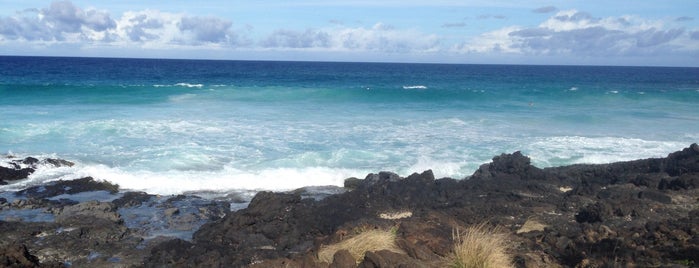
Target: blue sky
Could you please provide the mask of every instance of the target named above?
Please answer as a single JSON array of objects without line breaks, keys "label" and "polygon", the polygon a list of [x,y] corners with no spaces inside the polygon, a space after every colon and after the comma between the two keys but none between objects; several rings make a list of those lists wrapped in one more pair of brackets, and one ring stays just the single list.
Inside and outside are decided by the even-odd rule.
[{"label": "blue sky", "polygon": [[519,64],[631,65],[699,66],[699,0],[638,1],[539,1],[468,1],[434,0],[430,1],[396,0],[373,1],[359,0],[322,1],[318,0],[283,1],[195,1],[173,0],[36,1],[32,0],[14,1],[0,0],[0,55],[80,56],[266,60],[357,61]]}]

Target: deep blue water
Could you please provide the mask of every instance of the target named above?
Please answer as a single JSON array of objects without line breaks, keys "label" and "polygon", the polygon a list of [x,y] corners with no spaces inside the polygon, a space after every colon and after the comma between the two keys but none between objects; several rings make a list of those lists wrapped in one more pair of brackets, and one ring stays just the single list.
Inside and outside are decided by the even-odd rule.
[{"label": "deep blue water", "polygon": [[477,65],[176,60],[24,57],[0,57],[0,152],[20,156],[55,156],[78,162],[75,168],[42,170],[18,185],[4,186],[0,190],[59,178],[68,179],[87,175],[119,183],[122,187],[160,193],[175,193],[200,190],[287,189],[309,185],[341,185],[344,178],[388,169],[404,175],[433,168],[437,176],[464,177],[497,154],[519,150],[531,157],[534,164],[542,167],[579,163],[597,163],[663,156],[699,140],[699,68]]}]

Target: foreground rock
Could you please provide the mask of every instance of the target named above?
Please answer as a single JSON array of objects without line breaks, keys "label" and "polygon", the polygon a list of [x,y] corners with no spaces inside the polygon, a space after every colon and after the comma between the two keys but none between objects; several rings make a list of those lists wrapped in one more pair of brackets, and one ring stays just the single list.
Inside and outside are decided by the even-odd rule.
[{"label": "foreground rock", "polygon": [[[430,170],[403,178],[389,172],[370,174],[364,179],[347,179],[347,191],[321,198],[312,198],[303,190],[284,193],[259,192],[246,208],[236,211],[222,211],[219,204],[188,197],[175,197],[154,203],[158,197],[142,193],[127,193],[107,202],[34,202],[40,207],[50,207],[57,220],[46,223],[0,222],[0,248],[8,260],[33,265],[65,264],[68,259],[74,266],[107,267],[121,266],[150,267],[445,267],[444,261],[453,251],[454,233],[477,224],[499,227],[509,237],[508,251],[515,267],[685,267],[699,264],[699,146],[695,144],[665,157],[600,165],[579,165],[541,169],[531,165],[529,158],[518,152],[496,156],[491,163],[483,165],[467,180],[435,179]],[[358,259],[347,250],[334,251],[332,260],[321,261],[318,254],[328,247],[348,240],[368,230],[387,230],[395,235],[395,250],[371,250]],[[209,222],[199,228],[196,223],[186,228],[199,229],[190,239],[149,239],[138,226],[148,226],[153,219],[125,216],[145,206],[158,206],[161,225],[184,226],[191,214]]]},{"label": "foreground rock", "polygon": [[[230,213],[222,219],[203,226],[194,236],[193,241],[170,241],[154,248],[146,266],[192,266],[223,267],[227,266],[288,267],[339,267],[337,263],[321,263],[316,256],[322,246],[338,242],[364,228],[397,228],[397,242],[413,267],[438,267],[452,249],[453,230],[485,222],[509,231],[513,246],[509,249],[518,267],[594,267],[623,266],[658,267],[699,263],[699,191],[699,146],[693,144],[690,148],[671,154],[666,158],[641,160],[601,165],[580,165],[542,169],[532,166],[529,159],[518,152],[495,157],[492,163],[484,165],[467,180],[435,179],[430,171],[403,178],[388,172],[368,175],[364,180],[350,179],[347,184],[354,190],[318,201],[301,198],[298,194],[261,192],[257,195],[246,209]],[[365,267],[397,267],[404,264],[405,258],[383,257],[387,253],[373,252],[357,265]]]},{"label": "foreground rock", "polygon": [[[15,193],[13,202],[0,202],[0,217],[4,217],[4,221],[0,221],[0,267],[137,267],[143,265],[143,260],[149,256],[151,248],[165,241],[178,237],[186,239],[204,223],[222,217],[228,210],[228,203],[206,200],[193,196],[184,196],[162,197],[135,192],[119,193],[118,186],[87,177],[75,180],[51,182],[45,185],[31,187]],[[96,198],[100,200],[82,200],[86,198]]]}]

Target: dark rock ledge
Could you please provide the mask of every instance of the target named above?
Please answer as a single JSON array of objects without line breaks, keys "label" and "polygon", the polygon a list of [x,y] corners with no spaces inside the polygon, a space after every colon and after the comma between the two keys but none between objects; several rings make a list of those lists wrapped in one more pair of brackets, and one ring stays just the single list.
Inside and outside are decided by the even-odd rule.
[{"label": "dark rock ledge", "polygon": [[[499,227],[508,234],[510,245],[508,252],[513,258],[515,267],[696,267],[699,262],[699,145],[693,145],[666,157],[597,165],[577,165],[541,169],[531,165],[530,159],[518,152],[496,156],[491,163],[483,165],[469,179],[457,180],[447,178],[435,179],[430,170],[403,178],[389,172],[368,175],[364,180],[348,179],[345,184],[348,191],[320,199],[304,198],[303,191],[281,193],[259,192],[244,210],[220,212],[221,203],[212,202],[187,202],[197,208],[193,211],[177,202],[196,198],[184,196],[154,203],[158,197],[142,193],[118,193],[119,197],[111,201],[78,203],[51,199],[42,194],[50,187],[36,191],[28,189],[18,194],[24,197],[26,207],[50,210],[56,219],[50,222],[20,222],[0,221],[0,266],[31,267],[58,267],[69,264],[78,267],[440,267],[453,248],[453,230],[481,223]],[[342,241],[362,229],[395,229],[397,245],[404,253],[381,250],[369,253],[357,264],[347,251],[337,251],[333,263],[321,263],[317,258],[320,247]],[[162,206],[161,222],[186,225],[183,215],[207,221],[189,240],[174,238],[147,238],[133,220],[123,218],[127,211],[146,205]],[[4,210],[18,207],[15,200],[0,205]],[[110,192],[113,186],[103,184],[99,190]],[[96,180],[86,179],[79,184],[94,184]]]}]

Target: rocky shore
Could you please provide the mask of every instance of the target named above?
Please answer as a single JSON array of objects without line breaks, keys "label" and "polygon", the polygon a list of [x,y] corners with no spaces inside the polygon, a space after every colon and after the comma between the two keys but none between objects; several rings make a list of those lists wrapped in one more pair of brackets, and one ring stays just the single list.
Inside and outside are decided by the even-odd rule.
[{"label": "rocky shore", "polygon": [[[237,209],[232,200],[210,200],[193,195],[159,196],[141,192],[123,192],[115,185],[92,178],[57,182],[2,194],[0,198],[0,266],[7,267],[446,267],[460,232],[472,226],[485,226],[507,240],[505,251],[514,267],[699,267],[699,145],[693,144],[666,157],[595,165],[576,165],[541,169],[532,165],[529,158],[518,152],[497,156],[466,179],[435,178],[430,170],[403,178],[389,171],[366,175],[365,179],[348,178],[342,188],[327,188],[328,195],[318,195],[318,188],[306,188],[284,193],[262,192],[256,194],[245,208]],[[0,167],[0,184],[22,181],[40,165],[73,165],[66,160],[25,158],[13,160]],[[370,249],[359,256],[341,245],[374,230],[390,234],[390,247]]]}]

